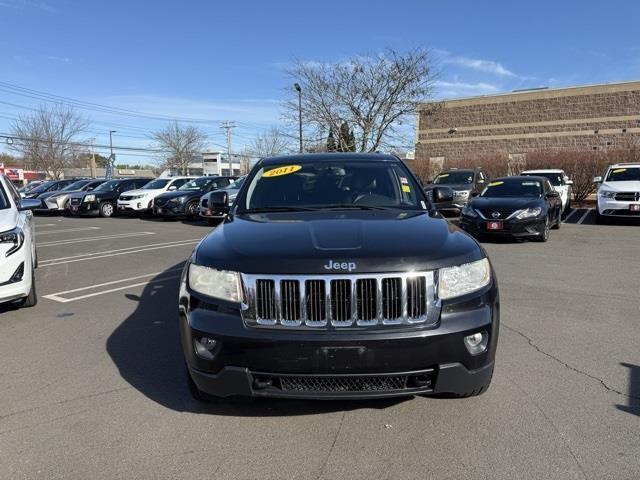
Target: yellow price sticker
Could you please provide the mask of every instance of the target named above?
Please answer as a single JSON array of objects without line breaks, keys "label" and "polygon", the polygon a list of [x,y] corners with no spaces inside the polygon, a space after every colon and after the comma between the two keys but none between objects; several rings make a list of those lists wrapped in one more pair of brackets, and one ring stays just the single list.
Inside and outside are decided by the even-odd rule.
[{"label": "yellow price sticker", "polygon": [[495,182],[489,183],[489,185],[487,186],[492,187],[501,185],[505,182],[501,181],[497,181],[499,182]]},{"label": "yellow price sticker", "polygon": [[273,169],[266,171],[263,175],[263,177],[270,178],[279,176],[286,175],[299,171],[302,167],[301,165],[286,165],[288,166],[283,166]]},{"label": "yellow price sticker", "polygon": [[410,193],[411,191],[410,186],[406,185],[402,185],[402,191],[406,193]]},{"label": "yellow price sticker", "polygon": [[620,168],[622,169],[616,169],[611,172],[613,173],[621,173],[626,171],[628,169],[624,168]]}]

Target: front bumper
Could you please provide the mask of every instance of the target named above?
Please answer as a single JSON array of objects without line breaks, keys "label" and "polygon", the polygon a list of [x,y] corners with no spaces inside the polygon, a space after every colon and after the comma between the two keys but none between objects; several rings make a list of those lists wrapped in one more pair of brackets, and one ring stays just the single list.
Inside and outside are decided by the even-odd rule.
[{"label": "front bumper", "polygon": [[186,215],[185,208],[184,204],[175,205],[165,205],[161,206],[153,205],[153,214],[157,216],[164,217],[178,217]]},{"label": "front bumper", "polygon": [[631,209],[631,205],[640,205],[640,201],[621,201],[613,199],[598,197],[597,206],[598,211],[601,216],[614,217],[640,218],[640,210],[635,211]]},{"label": "front bumper", "polygon": [[461,216],[460,221],[460,228],[474,235],[479,235],[502,236],[518,238],[533,238],[538,237],[543,233],[545,222],[545,217],[541,217],[522,220],[513,219],[509,220],[497,220],[502,221],[503,227],[501,230],[490,230],[486,227],[493,220],[486,220],[479,217],[474,218],[470,218],[466,216]]},{"label": "front bumper", "polygon": [[73,215],[96,215],[99,213],[100,203],[96,201],[94,202],[83,202],[78,205],[70,204],[69,212]]},{"label": "front bumper", "polygon": [[[180,300],[180,328],[184,355],[192,378],[198,389],[208,394],[223,397],[235,395],[261,397],[332,399],[392,397],[418,394],[445,393],[464,394],[478,389],[488,382],[492,374],[499,329],[499,304],[497,286],[493,284],[483,292],[443,304],[439,323],[434,327],[399,327],[372,331],[365,328],[340,331],[301,331],[248,327],[243,322],[239,312],[224,306],[207,304],[183,288]],[[470,355],[464,344],[464,336],[485,331],[489,336],[488,348],[479,355]],[[195,353],[194,340],[205,335],[216,340],[212,359],[205,360]]]},{"label": "front bumper", "polygon": [[152,206],[152,202],[147,200],[144,197],[139,199],[130,200],[126,201],[118,200],[117,203],[117,207],[118,211],[123,212],[143,212],[151,210]]}]

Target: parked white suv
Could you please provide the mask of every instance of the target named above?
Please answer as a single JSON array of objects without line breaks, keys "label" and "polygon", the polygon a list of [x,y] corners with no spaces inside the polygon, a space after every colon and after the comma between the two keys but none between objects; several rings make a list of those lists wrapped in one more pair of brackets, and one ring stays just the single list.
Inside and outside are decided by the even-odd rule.
[{"label": "parked white suv", "polygon": [[119,197],[117,203],[118,210],[122,212],[139,213],[148,211],[152,208],[154,198],[164,192],[176,190],[183,185],[196,177],[171,177],[169,178],[158,178],[151,181],[139,189],[123,192]]},{"label": "parked white suv", "polygon": [[617,163],[609,166],[604,177],[596,177],[592,180],[598,184],[596,216],[598,223],[605,223],[606,219],[610,217],[629,217],[640,218],[640,163]]},{"label": "parked white suv", "polygon": [[563,170],[559,169],[539,169],[535,170],[528,170],[521,172],[521,175],[545,177],[549,180],[554,190],[560,194],[560,198],[562,202],[562,211],[566,213],[569,211],[571,204],[571,198],[573,181],[569,179],[569,178]]},{"label": "parked white suv", "polygon": [[33,221],[33,213],[28,211],[40,206],[40,201],[31,199],[21,199],[20,194],[6,176],[0,174],[0,303],[17,302],[22,306],[29,307],[36,305],[37,301],[34,272],[37,262]]}]

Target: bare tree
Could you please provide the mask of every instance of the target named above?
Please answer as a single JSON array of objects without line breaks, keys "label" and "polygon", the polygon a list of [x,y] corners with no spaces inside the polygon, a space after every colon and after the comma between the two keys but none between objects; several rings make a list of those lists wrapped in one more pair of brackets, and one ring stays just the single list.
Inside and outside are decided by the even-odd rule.
[{"label": "bare tree", "polygon": [[164,161],[167,167],[178,169],[183,175],[187,174],[188,165],[194,160],[194,156],[202,153],[205,148],[207,139],[206,133],[197,127],[189,125],[187,126],[182,126],[175,122],[163,129],[153,132],[151,138],[154,142],[156,147],[166,152],[164,155]]},{"label": "bare tree", "polygon": [[273,128],[258,134],[250,147],[252,155],[256,157],[263,158],[283,154],[289,152],[291,149],[290,143],[286,135],[285,135],[277,128],[273,127]]},{"label": "bare tree", "polygon": [[12,123],[11,128],[13,139],[12,149],[19,152],[23,155],[26,164],[35,169],[46,171],[52,178],[60,179],[64,170],[77,164],[79,156],[86,148],[82,145],[86,140],[79,138],[88,126],[88,121],[71,107],[61,104],[42,105],[32,113],[20,117]]},{"label": "bare tree", "polygon": [[[296,61],[288,73],[292,82],[300,83],[302,92],[302,117],[308,131],[314,137],[326,137],[329,131],[338,132],[344,122],[354,130],[356,149],[360,151],[374,151],[391,146],[400,136],[399,126],[413,116],[419,103],[431,97],[433,89],[433,76],[430,57],[427,50],[417,49],[404,53],[389,49],[385,53],[374,56],[355,56],[346,61],[333,63],[306,62],[301,60]],[[293,123],[298,121],[298,97],[290,88],[292,97],[285,103],[285,117]]]}]

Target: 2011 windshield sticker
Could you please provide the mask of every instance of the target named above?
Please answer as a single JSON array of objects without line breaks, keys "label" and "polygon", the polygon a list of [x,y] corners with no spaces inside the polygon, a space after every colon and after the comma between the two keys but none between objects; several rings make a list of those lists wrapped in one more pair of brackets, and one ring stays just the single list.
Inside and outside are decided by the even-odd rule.
[{"label": "2011 windshield sticker", "polygon": [[501,181],[497,181],[499,182],[493,182],[488,184],[489,187],[492,187],[501,185],[505,182]]},{"label": "2011 windshield sticker", "polygon": [[303,167],[300,165],[289,165],[285,166],[278,167],[267,171],[262,176],[268,178],[276,177],[293,173],[298,171]]},{"label": "2011 windshield sticker", "polygon": [[617,173],[621,173],[626,171],[626,168],[622,168],[620,169],[616,169],[612,171],[612,173],[617,174]]}]

